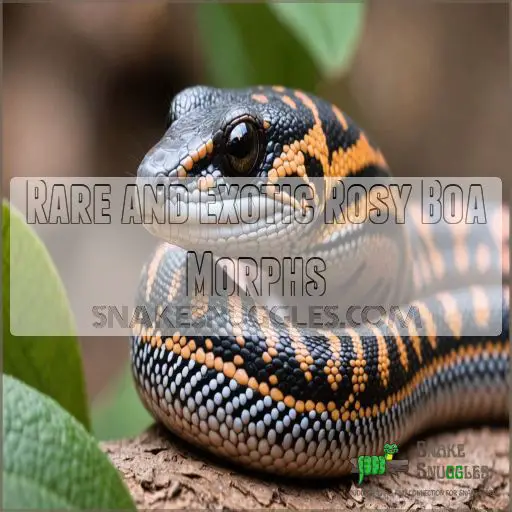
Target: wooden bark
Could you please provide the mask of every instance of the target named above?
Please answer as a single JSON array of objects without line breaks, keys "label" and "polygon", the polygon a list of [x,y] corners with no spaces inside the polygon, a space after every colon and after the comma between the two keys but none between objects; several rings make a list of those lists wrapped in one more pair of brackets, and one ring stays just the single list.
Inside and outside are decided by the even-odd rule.
[{"label": "wooden bark", "polygon": [[[255,474],[227,464],[190,446],[156,425],[135,439],[104,443],[102,447],[122,474],[139,509],[215,509],[230,510],[283,508],[294,509],[329,509],[344,510],[367,509],[387,509],[414,510],[436,508],[464,510],[509,510],[509,431],[505,428],[476,428],[421,437],[431,443],[447,445],[464,444],[464,458],[420,458],[415,441],[401,448],[397,458],[409,460],[409,470],[404,473],[366,477],[360,487],[357,483],[357,475],[321,481],[296,481],[278,477]],[[489,467],[489,475],[485,478],[450,480],[419,477],[417,467],[418,461],[430,464],[476,465]]]}]

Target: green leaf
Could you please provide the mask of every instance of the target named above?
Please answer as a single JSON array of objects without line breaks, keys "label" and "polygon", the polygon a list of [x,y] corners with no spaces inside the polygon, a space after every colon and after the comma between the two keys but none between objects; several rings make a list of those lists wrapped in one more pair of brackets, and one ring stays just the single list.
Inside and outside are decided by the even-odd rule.
[{"label": "green leaf", "polygon": [[261,3],[241,4],[229,3],[205,3],[197,6],[198,12],[199,31],[205,53],[207,67],[211,79],[217,87],[242,87],[254,85],[280,85],[309,90],[314,90],[319,79],[318,71],[309,53],[303,49],[299,39],[272,13],[269,5]]},{"label": "green leaf", "polygon": [[136,436],[149,427],[155,421],[146,410],[136,392],[130,367],[127,365],[120,375],[98,399],[93,405],[92,411],[93,431],[97,438],[104,441]]},{"label": "green leaf", "polygon": [[350,65],[361,34],[365,9],[364,3],[361,1],[356,3],[345,2],[341,3],[330,2],[308,3],[286,3],[270,2],[269,6],[271,10],[278,18],[301,42],[314,60],[324,76],[329,77],[345,72]]},{"label": "green leaf", "polygon": [[[45,247],[34,232],[25,222],[21,215],[4,202],[2,211],[3,265],[3,357],[3,369],[5,373],[13,376],[53,398],[88,428],[90,423],[80,351],[75,335],[74,323],[63,286]],[[14,336],[11,332],[38,332],[38,336]],[[55,327],[69,336],[44,336],[44,333],[55,332]]]},{"label": "green leaf", "polygon": [[62,409],[55,401],[12,377],[3,375],[3,478],[2,509],[58,509],[103,510],[107,509],[126,510],[136,510],[131,498],[119,474],[99,447],[94,439],[75,418]]}]

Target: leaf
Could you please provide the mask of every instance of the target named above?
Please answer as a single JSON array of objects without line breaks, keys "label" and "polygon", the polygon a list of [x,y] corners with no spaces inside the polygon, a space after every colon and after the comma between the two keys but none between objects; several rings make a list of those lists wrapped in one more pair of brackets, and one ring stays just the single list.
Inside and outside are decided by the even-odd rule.
[{"label": "leaf", "polygon": [[316,3],[284,3],[272,2],[268,4],[271,10],[277,17],[298,39],[309,53],[324,76],[329,77],[345,72],[350,65],[360,36],[364,18],[365,6],[363,2],[351,3],[320,2]]},{"label": "leaf", "polygon": [[136,510],[131,498],[119,474],[99,447],[94,439],[75,418],[61,408],[55,401],[12,377],[3,374],[3,482],[2,509],[40,509],[44,508],[59,509],[103,510],[107,509],[126,510]]},{"label": "leaf", "polygon": [[93,431],[97,438],[104,441],[136,436],[149,427],[155,421],[144,407],[135,389],[130,366],[126,366],[121,374],[93,405],[92,413]]},{"label": "leaf", "polygon": [[[86,428],[91,428],[80,352],[76,337],[74,323],[63,286],[45,247],[34,232],[25,222],[21,215],[4,202],[2,226],[3,250],[3,336],[4,340],[3,355],[3,368],[5,373],[13,376],[53,398],[63,407],[83,423]],[[55,332],[57,326],[60,331],[70,335],[47,337],[44,333]],[[39,333],[31,336],[14,336],[12,332]]]},{"label": "leaf", "polygon": [[197,6],[199,31],[206,57],[206,65],[214,85],[221,87],[244,87],[256,85],[280,85],[307,90],[314,90],[319,79],[318,71],[309,53],[303,50],[300,40],[273,14],[268,4],[260,3],[243,4],[227,3],[205,3]]}]

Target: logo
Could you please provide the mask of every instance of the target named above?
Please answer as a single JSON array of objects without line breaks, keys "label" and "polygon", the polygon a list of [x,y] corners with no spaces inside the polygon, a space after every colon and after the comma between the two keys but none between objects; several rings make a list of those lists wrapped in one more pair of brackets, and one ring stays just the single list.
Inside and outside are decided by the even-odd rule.
[{"label": "logo", "polygon": [[357,458],[351,459],[352,467],[352,473],[359,473],[359,484],[361,484],[365,476],[376,475],[380,475],[390,473],[404,472],[408,470],[409,462],[408,460],[393,460],[394,455],[398,452],[398,448],[397,444],[390,444],[386,443],[384,447],[384,455],[362,455]]}]

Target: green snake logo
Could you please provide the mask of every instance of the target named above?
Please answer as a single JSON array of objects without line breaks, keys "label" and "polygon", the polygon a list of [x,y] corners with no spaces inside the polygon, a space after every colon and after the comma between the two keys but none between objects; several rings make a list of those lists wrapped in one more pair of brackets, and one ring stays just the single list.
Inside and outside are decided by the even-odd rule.
[{"label": "green snake logo", "polygon": [[395,444],[385,444],[384,449],[384,455],[380,456],[367,456],[363,455],[358,457],[359,480],[359,484],[361,484],[365,476],[370,475],[380,475],[386,473],[386,462],[392,460],[394,455],[398,452],[398,446]]}]

